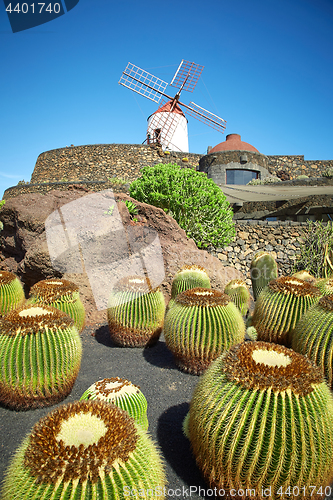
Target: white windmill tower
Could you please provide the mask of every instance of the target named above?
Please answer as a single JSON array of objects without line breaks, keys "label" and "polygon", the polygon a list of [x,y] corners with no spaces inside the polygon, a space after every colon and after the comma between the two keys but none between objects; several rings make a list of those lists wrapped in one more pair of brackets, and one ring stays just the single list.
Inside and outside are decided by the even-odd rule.
[{"label": "white windmill tower", "polygon": [[147,137],[145,141],[149,144],[156,143],[161,145],[163,150],[189,152],[188,144],[187,121],[182,108],[183,107],[186,113],[203,122],[215,129],[223,133],[226,126],[226,121],[192,102],[187,105],[179,101],[180,95],[182,90],[193,91],[204,67],[188,61],[182,60],[170,84],[172,86],[179,89],[175,96],[171,97],[164,93],[168,83],[160,79],[129,62],[118,83],[157,103],[161,100],[162,96],[168,100],[162,100],[157,110],[148,118]]}]

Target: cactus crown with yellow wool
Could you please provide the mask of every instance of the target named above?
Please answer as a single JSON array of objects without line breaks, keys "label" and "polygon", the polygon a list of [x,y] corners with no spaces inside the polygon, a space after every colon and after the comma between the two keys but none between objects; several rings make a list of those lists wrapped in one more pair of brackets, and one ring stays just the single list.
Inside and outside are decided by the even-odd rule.
[{"label": "cactus crown with yellow wool", "polygon": [[18,278],[15,274],[8,271],[0,270],[0,317],[4,315],[8,312],[22,304],[25,300],[25,296],[22,284]]},{"label": "cactus crown with yellow wool", "polygon": [[109,378],[106,378],[91,385],[84,393],[81,398],[81,400],[103,400],[109,403],[115,404],[124,410],[140,424],[144,429],[148,429],[147,408],[147,401],[139,387],[127,380],[117,377],[113,377]]},{"label": "cactus crown with yellow wool", "polygon": [[213,360],[233,345],[243,341],[245,334],[245,325],[240,312],[229,296],[217,290],[199,287],[182,292],[176,297],[173,305],[166,314],[163,332],[167,346],[174,355],[177,365],[183,370],[195,374],[199,374],[207,368]]},{"label": "cactus crown with yellow wool", "polygon": [[271,281],[267,287],[262,292],[257,300],[252,318],[252,325],[257,330],[258,340],[273,342],[285,345],[289,347],[291,344],[292,333],[298,322],[304,313],[314,304],[318,302],[321,295],[317,287],[310,283],[292,276],[290,277],[281,277]]},{"label": "cactus crown with yellow wool", "polygon": [[56,308],[66,313],[74,320],[75,324],[80,332],[83,329],[85,321],[85,310],[82,302],[79,296],[79,287],[72,282],[65,279],[56,278],[52,279],[42,280],[32,286],[29,295],[29,302],[35,304],[46,304]]},{"label": "cactus crown with yellow wool", "polygon": [[[155,444],[148,435],[127,413],[116,406],[110,405],[103,401],[81,401],[62,406],[56,409],[38,422],[23,443],[14,457],[8,470],[3,489],[3,500],[21,499],[38,500],[45,498],[52,500],[63,498],[74,498],[78,500],[84,500],[88,498],[123,499],[125,486],[147,490],[153,490],[157,487],[163,488],[165,484],[165,477],[163,465]],[[152,494],[153,499],[158,497]]]},{"label": "cactus crown with yellow wool", "polygon": [[142,276],[128,276],[120,280],[115,286],[109,298],[108,307],[108,321],[111,338],[115,344],[120,346],[137,347],[142,347],[156,343],[161,333],[164,321],[165,307],[165,302],[163,294],[158,287],[152,288],[149,279]]},{"label": "cactus crown with yellow wool", "polygon": [[13,409],[28,409],[53,404],[64,399],[70,393],[80,368],[82,349],[80,337],[72,319],[66,314],[52,307],[41,305],[26,304],[10,312],[0,320],[0,357],[2,361],[0,369],[0,399],[1,403]]},{"label": "cactus crown with yellow wool", "polygon": [[333,388],[333,295],[326,295],[321,297],[318,303],[313,306],[306,312],[297,325],[293,333],[292,340],[292,347],[295,351],[305,355],[320,367],[323,371],[330,387]]},{"label": "cactus crown with yellow wool", "polygon": [[[228,352],[218,358],[206,371],[200,379],[193,396],[185,428],[190,440],[197,463],[210,486],[229,490],[256,489],[259,500],[266,497],[261,490],[271,487],[272,500],[291,498],[285,492],[289,486],[308,489],[310,484],[329,485],[333,478],[333,397],[319,368],[307,358],[283,346],[264,342],[245,342],[231,348]],[[304,497],[310,499],[310,489]]]}]

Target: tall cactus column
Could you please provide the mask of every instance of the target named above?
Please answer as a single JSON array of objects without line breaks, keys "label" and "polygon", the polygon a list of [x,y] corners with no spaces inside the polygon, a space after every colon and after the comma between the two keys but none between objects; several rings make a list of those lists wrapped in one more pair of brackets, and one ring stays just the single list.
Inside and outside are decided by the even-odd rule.
[{"label": "tall cactus column", "polygon": [[333,478],[333,396],[324,380],[321,370],[307,358],[283,346],[262,342],[246,342],[230,348],[229,352],[218,358],[202,376],[195,390],[190,407],[189,417],[185,427],[190,439],[197,463],[209,485],[225,491],[224,498],[248,499],[264,499],[268,497],[274,500],[296,498],[292,492],[298,491],[299,498],[310,499],[324,498],[323,493]]}]

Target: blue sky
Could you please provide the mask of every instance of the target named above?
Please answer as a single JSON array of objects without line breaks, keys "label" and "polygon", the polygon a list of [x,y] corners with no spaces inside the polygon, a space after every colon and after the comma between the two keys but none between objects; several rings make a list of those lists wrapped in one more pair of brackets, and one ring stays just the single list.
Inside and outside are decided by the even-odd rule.
[{"label": "blue sky", "polygon": [[156,104],[119,85],[118,81],[127,63],[131,62],[169,82],[182,58],[205,66],[194,93],[183,92],[181,98],[186,104],[191,100],[228,121],[224,135],[189,117],[189,134],[190,152],[205,154],[208,146],[213,146],[224,140],[227,133],[237,133],[265,155],[304,155],[306,160],[333,159],[332,123],[333,111],[333,2],[329,0],[170,0],[164,3],[133,0],[80,0],[77,6],[61,17],[41,26],[13,34],[2,1],[0,7],[0,192],[22,180],[29,181],[38,155],[44,151],[72,144],[77,145],[105,143],[142,143],[145,138],[147,118],[156,108]]}]

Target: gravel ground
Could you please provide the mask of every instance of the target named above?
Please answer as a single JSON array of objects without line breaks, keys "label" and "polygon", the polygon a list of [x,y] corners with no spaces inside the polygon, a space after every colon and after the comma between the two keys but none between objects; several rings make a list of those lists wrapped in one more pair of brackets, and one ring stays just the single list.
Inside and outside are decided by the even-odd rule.
[{"label": "gravel ground", "polygon": [[[187,412],[193,391],[198,381],[198,377],[178,371],[171,354],[166,347],[163,336],[156,345],[148,349],[121,348],[114,346],[110,339],[107,325],[100,325],[95,328],[87,328],[82,332],[83,354],[81,369],[71,394],[66,398],[65,402],[77,401],[89,386],[98,380],[108,377],[117,376],[128,379],[140,387],[148,402],[149,432],[161,450],[165,463],[169,493],[168,498],[197,500],[204,497],[203,490],[207,491],[208,487],[202,478],[191,452],[189,442],[182,433],[182,422]],[[56,406],[23,412],[16,412],[0,407],[0,480],[2,481],[11,456],[23,439],[37,421]]]}]

